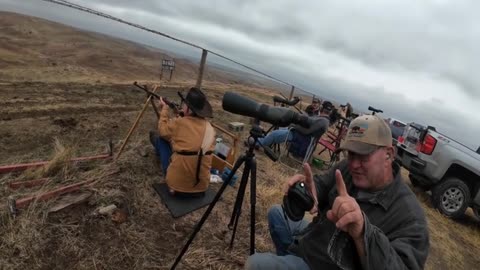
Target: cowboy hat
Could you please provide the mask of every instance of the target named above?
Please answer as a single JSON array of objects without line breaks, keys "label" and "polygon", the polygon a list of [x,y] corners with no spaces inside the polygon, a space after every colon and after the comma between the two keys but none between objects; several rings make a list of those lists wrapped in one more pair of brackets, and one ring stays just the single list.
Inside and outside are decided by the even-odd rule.
[{"label": "cowboy hat", "polygon": [[185,98],[182,93],[178,93],[182,99],[191,110],[197,115],[201,117],[208,118],[212,118],[213,116],[213,112],[212,108],[205,95],[199,88],[193,87],[191,88],[190,88]]}]

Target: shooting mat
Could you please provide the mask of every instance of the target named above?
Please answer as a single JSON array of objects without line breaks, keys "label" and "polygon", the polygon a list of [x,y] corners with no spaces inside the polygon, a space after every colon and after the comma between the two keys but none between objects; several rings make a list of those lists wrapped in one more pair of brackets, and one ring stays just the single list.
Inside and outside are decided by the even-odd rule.
[{"label": "shooting mat", "polygon": [[191,198],[173,196],[169,194],[167,185],[164,183],[159,184],[157,183],[152,185],[155,190],[161,198],[164,203],[174,218],[177,218],[187,214],[205,206],[211,203],[216,195],[215,191],[210,188],[206,191],[204,196]]}]

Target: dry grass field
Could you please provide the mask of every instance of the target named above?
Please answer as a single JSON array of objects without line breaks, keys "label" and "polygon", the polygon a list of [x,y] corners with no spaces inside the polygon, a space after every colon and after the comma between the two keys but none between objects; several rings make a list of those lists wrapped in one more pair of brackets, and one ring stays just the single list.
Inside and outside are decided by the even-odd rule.
[{"label": "dry grass field", "polygon": [[[42,20],[8,13],[0,14],[0,165],[46,160],[53,160],[45,169],[0,175],[0,269],[168,269],[206,208],[174,220],[150,185],[162,181],[153,149],[148,140],[148,131],[156,127],[156,118],[151,108],[147,110],[120,159],[116,162],[94,161],[78,164],[65,162],[68,158],[105,153],[108,140],[113,141],[114,151],[118,149],[146,99],[145,94],[131,85],[134,80],[151,85],[156,82],[159,62],[164,53],[128,42],[78,30]],[[239,185],[227,189],[182,261],[180,269],[242,269],[249,250],[249,203],[246,199],[233,250],[228,248],[231,232],[227,227]],[[418,199],[424,207],[430,226],[431,248],[426,269],[477,269],[480,264],[480,223],[470,212],[461,220],[455,221],[445,218],[432,208],[427,194],[416,191]],[[266,223],[266,214],[270,205],[281,202],[283,184],[286,178],[296,172],[280,163],[273,163],[261,152],[257,152],[258,168],[256,223],[256,242],[258,251],[273,251]],[[210,70],[203,87],[214,108],[215,114],[214,122],[226,128],[228,122],[237,121],[248,123],[250,119],[221,110],[221,98],[225,91],[232,90],[270,105],[275,90],[231,82],[230,76]],[[9,215],[6,205],[8,196],[20,197],[88,179],[96,181],[81,191],[92,194],[87,200],[57,212],[48,212],[58,201],[35,202],[14,218]],[[196,77],[196,66],[186,60],[179,60],[177,72],[173,81],[162,85],[157,93],[175,99],[177,91],[192,85]],[[115,203],[127,217],[126,221],[114,222],[110,216],[97,215],[95,209]],[[51,179],[41,187],[14,189],[8,187],[9,182],[43,178]],[[242,139],[248,135],[244,132],[238,136]],[[213,184],[215,190],[220,184]],[[407,180],[408,172],[403,171]]]}]

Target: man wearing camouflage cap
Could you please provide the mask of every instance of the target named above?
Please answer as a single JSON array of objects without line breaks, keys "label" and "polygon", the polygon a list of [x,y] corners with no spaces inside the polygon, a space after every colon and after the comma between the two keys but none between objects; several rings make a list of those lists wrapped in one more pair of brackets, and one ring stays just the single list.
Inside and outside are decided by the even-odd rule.
[{"label": "man wearing camouflage cap", "polygon": [[423,269],[428,254],[429,244],[428,229],[424,213],[414,194],[401,179],[399,165],[393,162],[394,152],[392,145],[390,128],[382,119],[371,115],[356,117],[350,124],[346,138],[339,150],[347,151],[347,159],[341,162],[326,174],[313,176],[309,164],[304,164],[304,175],[296,175],[289,179],[285,188],[285,192],[297,182],[302,181],[313,196],[316,203],[310,213],[316,214],[310,224],[305,220],[294,222],[285,215],[281,206],[275,206],[270,209],[268,215],[269,229],[278,254],[258,253],[250,256],[246,264],[246,269]]}]

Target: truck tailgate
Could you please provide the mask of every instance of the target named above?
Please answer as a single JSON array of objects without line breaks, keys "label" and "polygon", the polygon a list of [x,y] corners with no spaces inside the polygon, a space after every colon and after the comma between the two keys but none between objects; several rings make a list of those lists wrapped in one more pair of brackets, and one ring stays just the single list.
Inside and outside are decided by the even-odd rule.
[{"label": "truck tailgate", "polygon": [[419,143],[422,130],[422,126],[412,123],[407,126],[403,134],[399,139],[397,145],[397,151],[396,158],[406,169],[411,170],[422,170],[425,166],[425,162],[424,162],[418,158],[417,144]]}]

